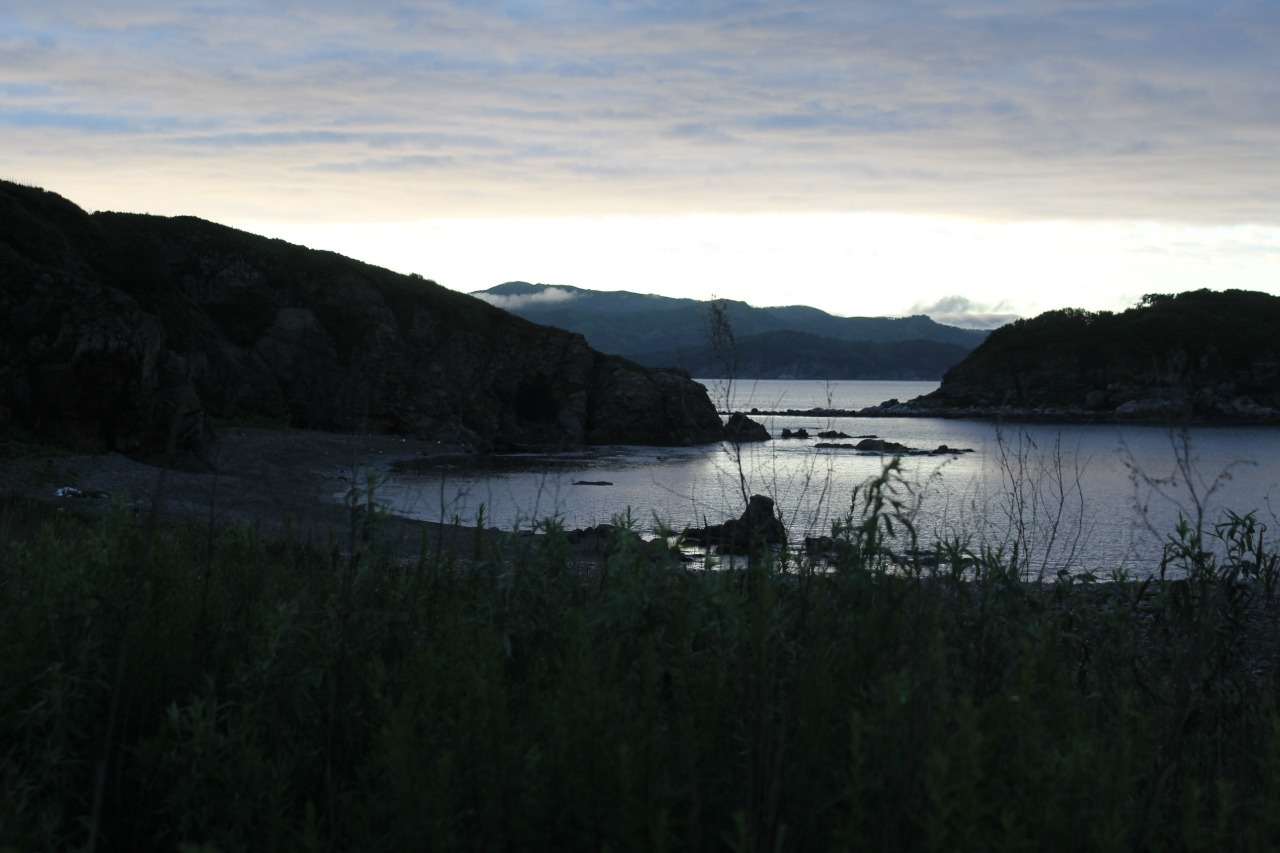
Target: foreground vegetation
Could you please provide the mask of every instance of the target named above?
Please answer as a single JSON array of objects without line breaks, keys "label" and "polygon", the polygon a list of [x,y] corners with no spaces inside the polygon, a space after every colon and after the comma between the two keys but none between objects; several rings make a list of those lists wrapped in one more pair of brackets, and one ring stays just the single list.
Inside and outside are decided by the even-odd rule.
[{"label": "foreground vegetation", "polygon": [[776,555],[721,571],[663,563],[622,535],[594,571],[581,570],[557,529],[497,554],[483,538],[467,554],[424,552],[408,562],[381,550],[376,513],[353,511],[351,528],[329,542],[263,541],[251,531],[161,526],[122,509],[99,521],[10,497],[0,507],[0,849],[743,849],[1260,849],[1280,845],[1279,625],[1271,614],[1277,567],[1264,530],[1250,517],[1230,517],[1204,538],[1185,526],[1172,534],[1161,576],[1102,584],[1065,576],[1046,584],[1021,578],[1016,557],[949,544],[932,566],[896,561],[886,543],[905,521],[893,509],[891,471],[859,493],[836,535],[838,556],[822,567]]}]

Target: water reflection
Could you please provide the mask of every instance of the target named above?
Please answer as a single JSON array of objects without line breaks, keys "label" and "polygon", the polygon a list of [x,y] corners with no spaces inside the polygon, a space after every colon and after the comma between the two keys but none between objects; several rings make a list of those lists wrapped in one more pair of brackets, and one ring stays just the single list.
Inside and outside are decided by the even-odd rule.
[{"label": "water reflection", "polygon": [[[423,462],[392,471],[380,494],[395,512],[433,521],[475,523],[483,504],[487,525],[525,528],[552,516],[571,529],[606,523],[630,511],[640,530],[653,533],[655,517],[675,528],[721,522],[742,512],[746,496],[757,493],[772,496],[793,541],[830,532],[832,522],[848,514],[855,489],[880,474],[887,459],[882,455],[842,449],[817,450],[817,430],[836,429],[853,436],[874,435],[925,451],[943,444],[975,451],[957,456],[910,456],[903,458],[894,496],[925,542],[959,539],[976,548],[1013,549],[1045,569],[1146,570],[1158,564],[1162,545],[1181,515],[1211,524],[1227,509],[1258,513],[1277,530],[1270,500],[1280,478],[1280,447],[1271,428],[1205,428],[1193,430],[1184,445],[1180,433],[1157,426],[999,425],[988,422],[933,419],[883,419],[780,415],[759,417],[775,437],[784,428],[809,430],[811,439],[774,440],[760,445],[681,448],[606,447],[570,454],[515,454]],[[888,389],[877,386],[862,395],[878,396]]]}]

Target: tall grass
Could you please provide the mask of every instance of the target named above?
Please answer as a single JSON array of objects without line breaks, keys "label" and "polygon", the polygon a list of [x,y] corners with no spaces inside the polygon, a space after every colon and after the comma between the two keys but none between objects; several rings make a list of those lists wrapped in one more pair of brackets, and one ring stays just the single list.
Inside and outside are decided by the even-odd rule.
[{"label": "tall grass", "polygon": [[623,535],[591,573],[580,571],[560,530],[462,554],[428,547],[408,562],[380,548],[377,513],[352,511],[352,528],[324,542],[266,541],[250,530],[157,525],[122,508],[103,520],[78,518],[9,496],[0,513],[0,849],[735,849],[1259,849],[1280,845],[1279,627],[1269,614],[1277,559],[1253,517],[1231,517],[1213,530],[1227,548],[1209,548],[1185,527],[1172,532],[1165,561],[1181,573],[1104,585],[1069,577],[1033,584],[1003,552],[942,545],[937,563],[907,562],[886,546],[908,522],[892,498],[894,465],[858,492],[835,533],[841,545],[823,565],[787,554],[761,556],[732,571],[709,571],[659,559]]}]

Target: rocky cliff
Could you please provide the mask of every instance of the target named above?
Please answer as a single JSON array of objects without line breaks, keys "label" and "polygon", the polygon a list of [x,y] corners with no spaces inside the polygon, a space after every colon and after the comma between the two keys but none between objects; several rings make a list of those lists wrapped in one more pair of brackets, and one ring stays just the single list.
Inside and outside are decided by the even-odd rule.
[{"label": "rocky cliff", "polygon": [[945,375],[938,391],[905,404],[880,407],[879,414],[935,414],[1064,418],[1102,420],[1170,420],[1280,422],[1280,298],[1258,292],[1203,290],[1172,295],[1148,295],[1138,306],[1120,313],[1060,310],[1002,327]]},{"label": "rocky cliff", "polygon": [[20,432],[145,456],[170,451],[198,451],[210,440],[209,418],[255,416],[309,428],[400,433],[497,448],[595,443],[687,444],[718,440],[722,425],[704,388],[679,371],[649,369],[590,349],[581,335],[534,324],[432,282],[191,218],[84,212],[59,195],[0,181],[0,432]]}]

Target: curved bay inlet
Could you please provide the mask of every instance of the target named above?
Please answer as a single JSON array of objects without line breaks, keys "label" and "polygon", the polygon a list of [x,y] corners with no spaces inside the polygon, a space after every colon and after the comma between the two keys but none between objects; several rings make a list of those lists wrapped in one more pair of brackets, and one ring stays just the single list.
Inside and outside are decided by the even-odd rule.
[{"label": "curved bay inlet", "polygon": [[[473,525],[482,519],[485,526],[526,529],[551,516],[570,530],[629,518],[642,535],[657,535],[656,518],[672,529],[718,523],[743,512],[743,493],[772,496],[794,542],[831,532],[832,522],[862,509],[851,505],[855,490],[881,474],[889,456],[848,448],[818,448],[817,432],[833,430],[852,437],[826,440],[850,445],[869,435],[927,452],[943,445],[970,453],[903,456],[892,494],[915,525],[922,547],[957,539],[971,547],[1014,548],[1028,571],[1092,571],[1104,576],[1118,569],[1144,574],[1159,567],[1163,546],[1182,516],[1207,531],[1229,511],[1257,514],[1272,538],[1279,527],[1271,500],[1280,490],[1280,430],[1264,427],[1196,427],[1188,430],[1152,425],[1019,424],[946,419],[838,417],[819,410],[857,410],[895,397],[905,401],[937,388],[934,382],[702,380],[721,411],[752,411],[775,439],[738,448],[728,444],[684,448],[608,447],[558,454],[515,454],[424,460],[385,473],[375,496],[392,512],[424,520]],[[807,430],[809,438],[780,439],[783,429]]]}]

